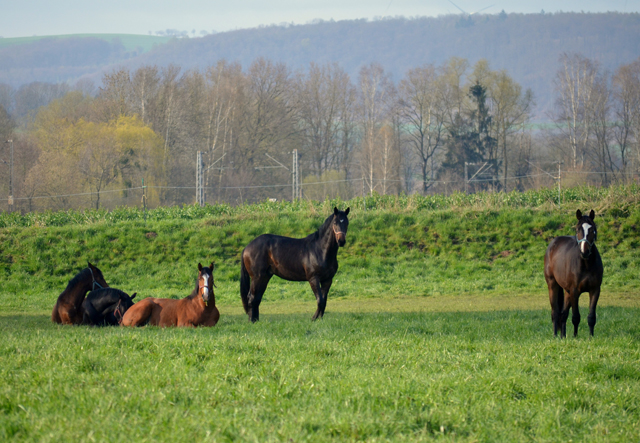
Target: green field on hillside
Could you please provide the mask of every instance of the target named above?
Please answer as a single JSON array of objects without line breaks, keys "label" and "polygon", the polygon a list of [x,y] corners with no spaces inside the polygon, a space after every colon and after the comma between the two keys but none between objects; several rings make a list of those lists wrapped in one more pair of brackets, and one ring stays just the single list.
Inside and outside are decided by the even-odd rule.
[{"label": "green field on hillside", "polygon": [[[225,205],[156,209],[145,214],[136,207],[107,211],[75,211],[34,214],[0,214],[0,414],[0,439],[22,441],[355,441],[634,441],[640,438],[640,286],[638,282],[640,211],[640,188],[631,186],[606,189],[580,188],[565,191],[559,205],[554,189],[526,193],[437,196],[371,197],[349,201],[270,203],[233,207]],[[216,297],[222,320],[213,328],[190,329],[69,327],[52,324],[49,313],[59,293],[88,260],[100,267],[108,284],[139,296],[184,297],[191,291],[199,263],[215,261]],[[250,325],[239,300],[239,258],[243,247],[256,236],[266,232],[302,238],[317,229],[335,207],[351,207],[347,244],[338,253],[340,268],[332,286],[324,320],[311,322],[316,303],[308,284],[272,279],[265,294],[259,323]],[[558,235],[573,235],[576,209],[592,209],[597,212],[598,244],[606,270],[594,338],[589,338],[586,317],[587,294],[582,296],[583,321],[577,338],[554,339],[542,266],[547,241]]]},{"label": "green field on hillside", "polygon": [[127,51],[134,50],[141,47],[145,53],[150,50],[156,45],[160,45],[166,43],[175,37],[145,35],[125,34],[71,34],[69,35],[41,36],[6,38],[0,38],[0,48],[10,46],[32,43],[42,39],[57,39],[80,38],[90,37],[100,39],[111,42],[115,39],[120,41]]}]

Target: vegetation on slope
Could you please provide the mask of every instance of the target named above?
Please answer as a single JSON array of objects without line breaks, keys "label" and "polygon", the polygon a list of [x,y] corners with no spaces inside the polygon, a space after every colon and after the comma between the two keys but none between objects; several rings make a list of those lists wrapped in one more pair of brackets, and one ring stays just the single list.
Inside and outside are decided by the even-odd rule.
[{"label": "vegetation on slope", "polygon": [[[267,203],[245,206],[210,205],[203,207],[159,208],[146,215],[136,208],[123,208],[116,211],[63,212],[25,215],[3,214],[0,222],[0,273],[4,279],[2,304],[27,311],[52,304],[69,279],[90,261],[100,267],[110,285],[145,296],[182,297],[190,292],[197,263],[216,262],[217,300],[227,304],[238,304],[239,258],[244,245],[263,232],[302,238],[316,230],[335,205],[352,207],[347,245],[339,251],[340,267],[329,298],[393,297],[406,295],[539,293],[546,294],[542,272],[542,259],[549,240],[557,235],[574,235],[575,210],[596,209],[599,232],[598,245],[605,264],[604,292],[635,292],[640,287],[637,279],[640,214],[638,186],[609,188],[578,188],[565,192],[565,203],[559,206],[552,202],[553,191],[503,194],[454,195],[450,197],[369,197],[365,200],[282,203]],[[308,300],[313,296],[306,284],[286,282],[274,277],[265,296],[265,300],[295,299]]]}]

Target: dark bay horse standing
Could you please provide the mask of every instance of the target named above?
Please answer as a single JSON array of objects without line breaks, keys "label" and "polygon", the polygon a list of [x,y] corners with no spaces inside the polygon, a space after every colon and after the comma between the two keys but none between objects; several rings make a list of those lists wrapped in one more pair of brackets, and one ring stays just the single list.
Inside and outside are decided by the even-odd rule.
[{"label": "dark bay horse standing", "polygon": [[109,287],[104,278],[101,271],[90,263],[88,263],[88,267],[84,269],[71,279],[65,289],[59,296],[52,312],[52,321],[56,323],[67,324],[81,324],[83,317],[82,304],[88,291],[98,288],[107,288]]},{"label": "dark bay horse standing", "polygon": [[581,293],[590,292],[589,311],[587,319],[591,336],[593,336],[596,319],[596,308],[599,297],[603,274],[603,264],[595,242],[597,238],[597,228],[594,222],[595,214],[592,209],[588,216],[582,214],[578,209],[576,215],[578,220],[575,236],[562,236],[554,238],[549,245],[546,252],[544,262],[544,275],[548,286],[554,333],[557,337],[558,330],[561,329],[561,337],[566,337],[566,325],[570,307],[572,311],[572,320],[574,327],[574,336],[577,336],[580,317],[578,301]]},{"label": "dark bay horse standing", "polygon": [[194,289],[190,295],[180,300],[148,297],[140,301],[127,310],[121,322],[121,326],[135,326],[154,325],[163,327],[174,326],[184,327],[213,326],[218,322],[220,314],[215,305],[213,270],[215,264],[211,263],[209,267],[204,267],[198,262],[198,275]]},{"label": "dark bay horse standing", "polygon": [[317,309],[312,320],[323,317],[332,280],[338,269],[337,253],[338,248],[345,245],[348,226],[348,215],[351,208],[341,211],[334,207],[334,211],[317,231],[307,237],[299,239],[269,234],[260,235],[247,245],[242,252],[241,263],[240,293],[244,309],[253,323],[259,320],[259,304],[273,274],[290,281],[309,281],[317,301]]},{"label": "dark bay horse standing", "polygon": [[134,305],[133,299],[136,295],[136,292],[131,296],[121,290],[109,287],[91,291],[86,297],[82,304],[83,316],[82,324],[86,325],[103,326],[109,325],[116,326],[120,324],[125,313],[130,307]]}]

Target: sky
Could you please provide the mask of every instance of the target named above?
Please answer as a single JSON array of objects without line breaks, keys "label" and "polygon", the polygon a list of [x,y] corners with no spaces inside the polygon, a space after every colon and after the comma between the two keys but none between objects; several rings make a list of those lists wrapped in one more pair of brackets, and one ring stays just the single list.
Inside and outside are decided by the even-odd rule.
[{"label": "sky", "polygon": [[36,36],[99,33],[155,35],[162,31],[175,30],[196,37],[211,33],[258,27],[262,25],[305,24],[318,20],[345,20],[403,16],[408,18],[420,16],[433,16],[479,12],[497,15],[503,10],[508,13],[573,12],[640,12],[640,0],[539,0],[535,1],[509,0],[390,0],[267,0],[102,0],[0,0],[0,36],[7,38]]}]

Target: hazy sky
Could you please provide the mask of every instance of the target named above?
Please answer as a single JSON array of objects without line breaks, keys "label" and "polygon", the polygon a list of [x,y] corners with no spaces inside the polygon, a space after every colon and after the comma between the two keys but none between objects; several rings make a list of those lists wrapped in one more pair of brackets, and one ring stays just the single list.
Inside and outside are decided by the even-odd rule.
[{"label": "hazy sky", "polygon": [[416,17],[461,13],[460,8],[469,14],[484,9],[484,13],[496,14],[501,11],[530,13],[566,11],[603,12],[609,11],[640,12],[640,0],[540,0],[536,1],[500,0],[475,1],[469,0],[454,0],[457,7],[449,0],[227,0],[184,0],[178,1],[156,0],[0,0],[0,37],[16,37],[89,33],[114,33],[147,34],[170,29],[187,32],[191,35],[200,36],[204,30],[208,33],[283,23],[305,24],[317,19],[338,20],[395,16]]}]

